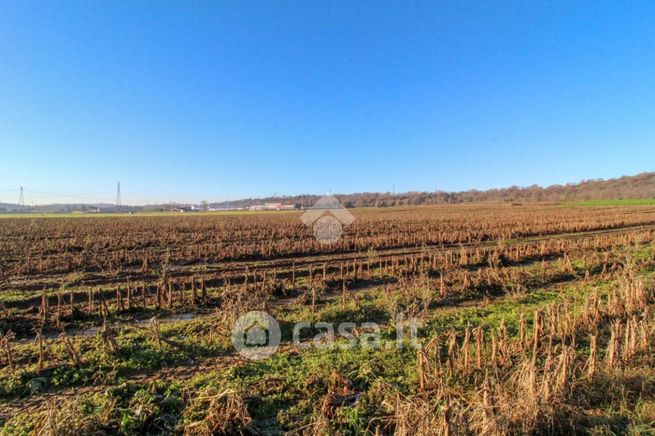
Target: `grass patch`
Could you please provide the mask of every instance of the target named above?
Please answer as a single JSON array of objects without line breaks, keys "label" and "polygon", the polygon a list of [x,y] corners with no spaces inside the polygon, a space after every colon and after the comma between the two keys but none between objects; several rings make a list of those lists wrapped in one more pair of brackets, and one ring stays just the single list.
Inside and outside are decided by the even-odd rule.
[{"label": "grass patch", "polygon": [[651,206],[655,205],[655,198],[650,198],[646,199],[602,199],[586,200],[573,202],[567,204],[574,206],[590,206],[594,207],[611,206],[642,206],[644,205]]}]

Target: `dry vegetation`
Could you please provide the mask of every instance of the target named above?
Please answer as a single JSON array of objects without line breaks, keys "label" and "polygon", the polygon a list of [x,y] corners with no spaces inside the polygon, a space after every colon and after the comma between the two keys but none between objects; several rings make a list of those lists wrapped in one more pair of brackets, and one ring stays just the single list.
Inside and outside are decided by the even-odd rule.
[{"label": "dry vegetation", "polygon": [[[397,194],[387,193],[361,193],[338,195],[339,200],[348,207],[377,207],[474,203],[478,204],[483,202],[502,203],[535,202],[583,202],[590,201],[609,204],[618,203],[655,204],[655,173],[652,172],[606,180],[601,179],[544,187],[536,185],[525,187],[514,187],[481,191],[473,190],[458,192],[437,191],[433,192],[410,192]],[[292,203],[308,207],[315,203],[320,197],[313,195],[300,195],[291,197],[271,197],[264,199],[247,199],[222,203],[218,206],[241,207],[255,205],[264,202],[275,202]]]},{"label": "dry vegetation", "polygon": [[[294,213],[222,216],[0,219],[0,354],[0,411],[2,431],[8,434],[158,433],[189,434],[397,434],[652,433],[655,429],[654,338],[655,208],[650,206],[586,207],[488,205],[356,210],[356,219],[336,245],[321,246]],[[296,348],[291,345],[292,324],[301,321],[379,323],[382,347],[324,347]],[[241,313],[265,308],[281,322],[283,341],[279,352],[265,361],[244,360],[231,348],[230,325]],[[396,349],[398,316],[419,318],[419,348]],[[352,333],[359,338],[365,330],[357,327]]]}]

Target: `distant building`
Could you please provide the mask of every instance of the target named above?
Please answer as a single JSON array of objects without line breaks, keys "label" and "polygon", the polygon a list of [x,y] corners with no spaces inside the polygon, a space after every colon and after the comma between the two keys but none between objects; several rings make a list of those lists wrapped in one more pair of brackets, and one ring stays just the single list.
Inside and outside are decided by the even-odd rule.
[{"label": "distant building", "polygon": [[248,207],[248,210],[252,211],[256,211],[277,210],[277,211],[284,210],[293,210],[297,207],[293,204],[271,203],[266,203],[262,205],[253,205]]},{"label": "distant building", "polygon": [[191,207],[189,206],[182,206],[176,205],[168,208],[168,211],[171,212],[191,212],[195,210]]}]

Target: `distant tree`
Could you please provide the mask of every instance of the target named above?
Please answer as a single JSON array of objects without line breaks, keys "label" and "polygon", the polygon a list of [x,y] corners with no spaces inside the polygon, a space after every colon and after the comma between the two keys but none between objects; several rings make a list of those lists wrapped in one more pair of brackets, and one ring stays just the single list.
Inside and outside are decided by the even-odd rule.
[{"label": "distant tree", "polygon": [[[655,198],[655,173],[644,173],[634,176],[627,176],[616,179],[606,180],[598,179],[546,187],[535,185],[524,187],[513,186],[509,188],[482,191],[474,190],[455,192],[411,192],[395,194],[388,193],[358,193],[336,196],[345,207],[376,206],[380,207],[406,205],[453,204],[483,202],[522,202],[539,201],[560,202],[592,199],[635,198]],[[305,208],[310,207],[321,197],[317,195],[300,195],[291,197],[273,197],[261,199],[247,199],[218,204],[223,205],[228,204],[235,207],[244,207],[265,202],[276,202],[301,204]]]}]

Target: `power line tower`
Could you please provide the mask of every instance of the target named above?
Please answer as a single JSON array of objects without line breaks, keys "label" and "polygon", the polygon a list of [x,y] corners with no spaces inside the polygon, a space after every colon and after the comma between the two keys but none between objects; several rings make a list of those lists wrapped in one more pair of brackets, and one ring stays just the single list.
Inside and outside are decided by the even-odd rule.
[{"label": "power line tower", "polygon": [[22,185],[20,188],[18,204],[21,206],[23,206],[25,205],[24,198],[24,191]]},{"label": "power line tower", "polygon": [[117,189],[116,204],[116,208],[117,212],[120,212],[122,205],[121,195],[120,180],[117,184]]}]

